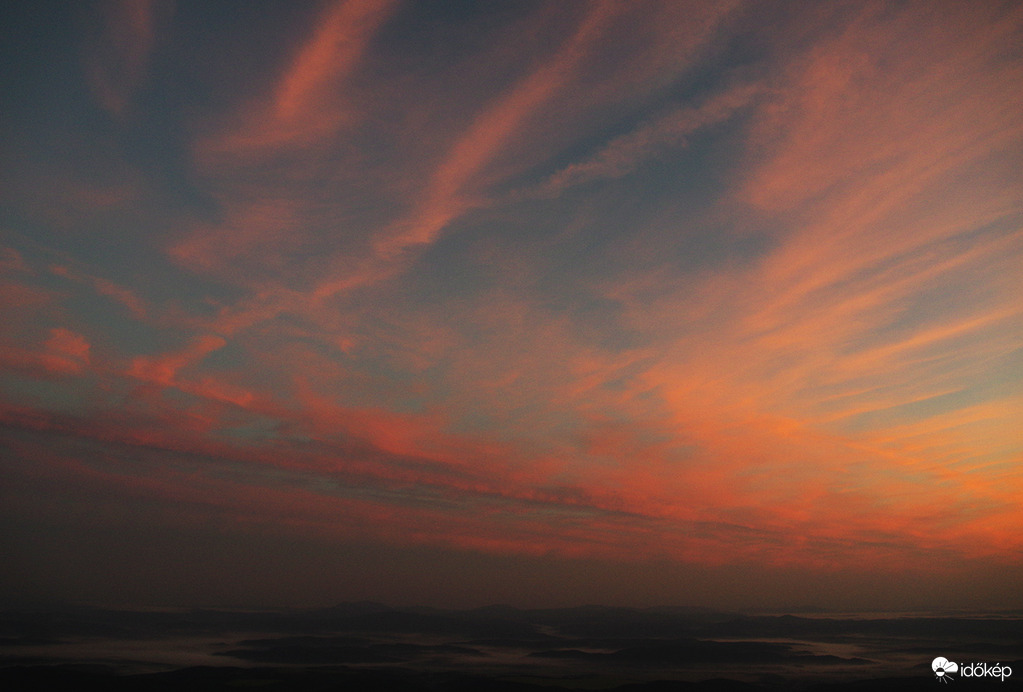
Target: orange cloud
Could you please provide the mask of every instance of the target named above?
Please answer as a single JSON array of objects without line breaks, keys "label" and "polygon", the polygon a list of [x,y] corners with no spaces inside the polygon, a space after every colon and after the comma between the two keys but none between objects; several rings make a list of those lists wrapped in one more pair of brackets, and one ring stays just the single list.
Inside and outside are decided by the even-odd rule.
[{"label": "orange cloud", "polygon": [[[1023,83],[1019,62],[1003,61],[987,37],[1020,31],[1022,15],[963,17],[962,28],[909,8],[888,18],[865,12],[836,38],[795,59],[755,118],[750,158],[738,199],[726,198],[727,205],[751,202],[753,219],[774,231],[774,246],[758,262],[693,277],[684,296],[664,287],[670,272],[617,285],[610,294],[628,305],[628,320],[648,334],[659,334],[666,357],[655,360],[637,387],[659,392],[674,413],[679,436],[692,443],[694,462],[679,469],[679,481],[694,489],[700,511],[720,519],[748,514],[747,525],[771,525],[785,535],[840,542],[834,559],[845,560],[856,544],[878,537],[910,560],[910,547],[938,551],[935,525],[947,527],[948,546],[974,557],[1006,548],[1008,535],[993,528],[1019,519],[1009,498],[1023,479],[1003,462],[1017,454],[1021,439],[1012,424],[1019,400],[995,383],[977,384],[981,373],[1017,353],[1021,326],[1018,215],[1019,176],[1005,166],[1004,151],[1020,151],[1023,128],[1005,98]],[[736,219],[737,206],[721,207],[721,217]],[[983,184],[973,184],[963,170],[986,176]]]},{"label": "orange cloud", "polygon": [[352,104],[345,102],[343,84],[351,77],[373,37],[394,10],[394,0],[341,0],[328,4],[317,18],[315,25],[275,83],[269,101],[253,104],[228,125],[227,129],[203,140],[197,150],[197,157],[203,168],[224,171],[225,167],[249,164],[293,148],[305,149],[337,134]]},{"label": "orange cloud", "polygon": [[[193,155],[199,174],[213,186],[224,217],[215,223],[196,224],[188,233],[168,244],[167,252],[179,265],[256,290],[256,296],[224,311],[217,328],[223,333],[230,333],[273,318],[286,311],[302,311],[309,300],[279,283],[281,275],[313,273],[318,267],[297,266],[293,259],[299,250],[305,254],[318,250],[312,242],[313,232],[325,223],[314,211],[327,205],[312,189],[329,166],[332,145],[350,123],[355,104],[349,101],[345,84],[358,69],[365,52],[396,6],[392,0],[346,0],[327,4],[291,58],[274,79],[265,100],[245,104],[235,115],[217,124],[193,144]],[[284,179],[277,173],[284,164],[289,172]]]},{"label": "orange cloud", "polygon": [[490,162],[519,126],[561,87],[569,81],[573,71],[614,19],[617,11],[611,4],[599,4],[592,7],[575,32],[560,48],[551,60],[521,80],[474,121],[465,135],[459,139],[432,175],[422,202],[410,218],[384,233],[375,243],[375,250],[385,258],[398,254],[407,248],[431,242],[446,225],[470,205],[464,197],[466,183]]},{"label": "orange cloud", "polygon": [[224,338],[213,335],[205,335],[196,338],[182,350],[153,357],[141,356],[134,358],[128,372],[132,376],[150,382],[163,385],[171,385],[176,382],[178,372],[182,369],[197,363],[210,353],[223,347],[226,343]]},{"label": "orange cloud", "polygon": [[90,364],[90,344],[82,335],[62,327],[50,329],[47,337],[40,349],[27,349],[11,344],[0,344],[0,362],[7,368],[25,373],[31,376],[44,378],[75,375],[81,374]]},{"label": "orange cloud", "polygon": [[50,336],[45,345],[46,351],[50,354],[69,363],[76,363],[79,369],[89,362],[90,345],[83,336],[65,328],[55,328],[50,330]]},{"label": "orange cloud", "polygon": [[[145,353],[145,336],[81,327],[78,303],[104,295],[129,309],[140,329],[155,310],[133,291],[64,260],[32,281],[89,289],[69,296],[9,281],[0,295],[6,318],[0,360],[18,386],[2,390],[0,416],[7,427],[77,450],[73,464],[52,453],[53,472],[182,508],[187,517],[356,539],[496,552],[825,568],[856,564],[882,572],[951,557],[987,557],[1020,549],[1020,399],[1016,372],[1023,318],[1018,157],[1023,139],[1015,95],[1023,90],[1021,64],[1006,52],[1023,27],[1020,10],[851,7],[822,10],[788,37],[755,43],[720,91],[701,98],[715,56],[703,53],[734,5],[602,3],[526,12],[497,46],[464,48],[457,74],[482,56],[500,63],[501,78],[485,89],[437,88],[448,77],[416,73],[389,83],[374,41],[395,8],[389,1],[327,4],[283,65],[270,66],[262,100],[183,128],[194,167],[186,174],[210,208],[163,246],[176,266],[204,276],[156,326],[187,331],[178,350]],[[139,8],[120,32],[139,35],[122,82],[107,75],[93,87],[112,113],[127,114],[155,40],[151,15]],[[673,183],[705,174],[697,157],[663,157],[666,190],[631,189],[629,176],[660,155],[701,136],[715,164],[708,184],[676,191]],[[77,414],[57,414],[22,391],[76,375],[64,392]],[[520,56],[521,28],[547,24],[559,43]],[[73,209],[121,209],[128,198],[72,198]],[[0,266],[10,275],[29,274],[24,256],[0,247]],[[738,8],[741,33],[758,10]],[[751,239],[753,250],[733,253],[728,243]]]},{"label": "orange cloud", "polygon": [[308,114],[311,104],[324,98],[324,92],[352,71],[365,48],[366,44],[389,13],[394,4],[392,0],[347,0],[335,4],[324,12],[312,37],[302,48],[277,88],[274,100],[275,116],[282,121],[292,121]]}]

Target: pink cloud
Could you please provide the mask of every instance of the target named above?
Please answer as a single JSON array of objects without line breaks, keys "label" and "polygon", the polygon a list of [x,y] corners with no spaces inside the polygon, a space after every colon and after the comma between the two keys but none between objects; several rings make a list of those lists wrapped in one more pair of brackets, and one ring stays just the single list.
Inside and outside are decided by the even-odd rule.
[{"label": "pink cloud", "polygon": [[308,35],[274,81],[268,102],[252,103],[223,128],[200,142],[196,154],[202,169],[224,172],[233,165],[248,164],[292,150],[302,150],[315,157],[315,152],[309,149],[336,135],[350,117],[353,104],[345,101],[342,87],[358,68],[364,54],[375,35],[394,10],[394,0],[341,0],[327,4],[311,28]]},{"label": "pink cloud", "polygon": [[0,342],[0,362],[7,368],[40,378],[62,377],[81,374],[91,363],[90,345],[83,335],[62,327],[48,329],[48,335],[39,348],[29,348],[10,342],[4,343]]},{"label": "pink cloud", "polygon": [[45,344],[46,350],[54,356],[83,364],[87,364],[89,360],[90,345],[83,336],[65,328],[55,328],[50,330],[50,335]]},{"label": "pink cloud", "polygon": [[579,63],[612,22],[616,13],[612,5],[594,5],[575,32],[549,61],[521,80],[474,121],[467,132],[452,148],[433,174],[419,206],[412,217],[385,233],[376,241],[375,249],[383,258],[398,254],[408,247],[432,242],[451,219],[461,214],[468,206],[466,184],[500,151],[502,146],[531,115],[560,88],[568,82]]},{"label": "pink cloud", "polygon": [[[1021,398],[997,377],[1018,352],[1022,324],[1018,155],[1023,136],[1015,101],[1023,74],[1003,53],[1023,24],[1019,11],[952,10],[955,22],[919,7],[841,9],[821,30],[808,18],[798,40],[763,46],[774,70],[740,69],[732,88],[692,101],[687,76],[732,8],[598,4],[530,13],[497,41],[459,62],[502,58],[503,80],[425,103],[439,82],[375,84],[375,41],[396,8],[390,2],[327,4],[260,93],[225,116],[188,124],[194,181],[217,209],[162,244],[172,262],[214,287],[201,309],[184,301],[156,325],[144,323],[153,310],[135,291],[63,260],[38,280],[87,286],[74,300],[10,279],[0,294],[5,320],[0,363],[41,390],[73,375],[75,414],[58,414],[13,386],[0,397],[4,425],[79,450],[65,462],[26,443],[18,454],[51,464],[53,473],[163,503],[174,517],[352,539],[505,553],[825,567],[856,563],[887,571],[941,554],[972,558],[1017,550]],[[726,120],[731,168],[713,172],[728,188],[699,215],[676,215],[672,190],[650,200],[667,210],[656,219],[598,219],[601,207],[563,209],[559,194],[597,180],[611,184]],[[127,113],[156,41],[152,15],[141,5],[109,20],[137,42],[106,52],[106,69],[123,57],[128,73],[94,78],[97,97],[113,114]],[[77,299],[114,299],[145,326],[178,331],[182,347],[155,353],[76,322]],[[764,243],[746,255],[678,262],[684,241],[751,236]],[[128,199],[100,185],[67,202],[72,212],[123,207]],[[553,22],[551,46],[517,57],[519,29]],[[425,252],[473,212],[484,219],[436,254]],[[9,277],[27,273],[25,258],[9,249],[0,260]],[[546,199],[501,198],[505,188],[542,190]],[[654,118],[636,118],[643,108],[666,103]],[[466,269],[465,285],[438,274]],[[576,298],[593,307],[586,316],[569,306]],[[530,227],[547,213],[551,232]],[[544,205],[531,217],[518,206]]]},{"label": "pink cloud", "polygon": [[308,115],[312,104],[323,100],[328,88],[350,73],[361,56],[367,43],[390,13],[394,4],[391,0],[348,0],[334,4],[325,10],[312,36],[302,47],[288,71],[277,86],[274,101],[274,116],[285,123]]},{"label": "pink cloud", "polygon": [[200,361],[210,353],[223,347],[227,343],[222,337],[211,335],[203,335],[194,339],[182,350],[151,357],[147,356],[139,356],[133,359],[129,370],[129,374],[145,381],[163,385],[170,385],[175,383],[179,371]]},{"label": "pink cloud", "polygon": [[[834,561],[847,560],[857,542],[880,536],[905,560],[910,546],[939,551],[933,536],[937,516],[946,517],[943,529],[963,555],[991,555],[1007,545],[1003,527],[1019,517],[1008,497],[1023,479],[1002,461],[1017,453],[1020,438],[1010,422],[1018,409],[1018,397],[988,393],[989,402],[974,405],[962,393],[974,387],[979,372],[1018,349],[1020,273],[1013,266],[1023,247],[1011,228],[1019,177],[1003,166],[1003,150],[1019,151],[1023,130],[1004,105],[1008,85],[1023,83],[1018,63],[1003,61],[985,36],[1019,31],[1020,14],[998,18],[971,16],[958,31],[945,21],[926,20],[912,10],[883,19],[866,11],[833,42],[823,41],[795,60],[756,116],[741,201],[730,197],[719,211],[724,219],[752,201],[754,221],[775,229],[774,247],[757,262],[696,275],[682,294],[665,286],[671,272],[617,282],[609,294],[627,306],[628,323],[661,340],[659,350],[672,355],[652,360],[636,389],[658,392],[674,415],[677,438],[693,445],[691,463],[642,462],[647,471],[623,475],[623,483],[648,477],[654,503],[658,487],[678,491],[684,504],[710,520],[745,515],[742,524],[772,527],[785,536],[807,536],[806,556],[813,541],[835,541]],[[909,312],[908,307],[926,300],[947,300],[940,311]],[[919,418],[913,407],[947,402],[948,411]],[[983,185],[962,178],[962,169],[985,176]],[[797,560],[802,549],[791,545],[777,553]],[[940,67],[932,73],[921,64],[934,58]]]}]

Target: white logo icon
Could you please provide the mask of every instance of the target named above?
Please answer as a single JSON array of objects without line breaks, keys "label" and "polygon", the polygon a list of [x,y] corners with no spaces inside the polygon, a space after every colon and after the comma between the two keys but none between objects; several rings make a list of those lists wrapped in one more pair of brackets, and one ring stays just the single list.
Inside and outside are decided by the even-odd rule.
[{"label": "white logo icon", "polygon": [[951,673],[957,673],[959,668],[958,664],[947,659],[939,656],[932,661],[932,668],[938,680],[944,683],[952,679]]}]

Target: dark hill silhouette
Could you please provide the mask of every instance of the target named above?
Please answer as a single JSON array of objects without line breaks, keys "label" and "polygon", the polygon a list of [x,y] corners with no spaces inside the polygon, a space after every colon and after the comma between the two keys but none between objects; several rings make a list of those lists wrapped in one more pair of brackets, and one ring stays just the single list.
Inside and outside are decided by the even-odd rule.
[{"label": "dark hill silhouette", "polygon": [[263,611],[200,610],[143,612],[70,607],[0,612],[0,690],[104,689],[109,690],[223,690],[256,687],[266,690],[546,690],[590,688],[640,692],[668,690],[773,690],[794,688],[830,692],[858,689],[921,689],[935,682],[929,663],[938,654],[958,660],[1001,662],[1023,677],[1023,662],[1015,661],[1023,647],[1023,619],[1010,614],[999,617],[897,617],[859,618],[747,615],[696,608],[631,608],[596,606],[527,610],[499,605],[464,610],[394,607],[370,601],[312,609]]}]

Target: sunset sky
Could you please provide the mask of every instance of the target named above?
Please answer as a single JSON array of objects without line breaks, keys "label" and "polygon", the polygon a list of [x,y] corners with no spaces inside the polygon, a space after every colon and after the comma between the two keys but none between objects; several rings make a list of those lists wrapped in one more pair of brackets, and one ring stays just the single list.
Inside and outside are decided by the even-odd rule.
[{"label": "sunset sky", "polygon": [[466,1],[4,3],[0,33],[0,602],[55,600],[148,605],[320,605],[361,598],[432,605],[704,604],[721,607],[936,608],[1023,607],[1023,205],[1023,4],[1018,2]]}]

